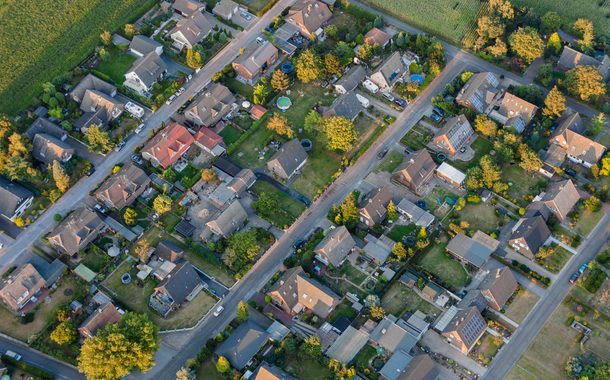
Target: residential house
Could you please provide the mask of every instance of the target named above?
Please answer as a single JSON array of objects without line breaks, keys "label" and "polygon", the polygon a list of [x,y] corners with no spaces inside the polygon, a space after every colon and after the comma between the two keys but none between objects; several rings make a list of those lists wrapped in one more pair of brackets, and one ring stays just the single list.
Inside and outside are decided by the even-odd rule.
[{"label": "residential house", "polygon": [[566,155],[570,161],[577,163],[589,168],[600,160],[606,150],[605,146],[584,136],[584,128],[579,113],[574,113],[562,118],[559,124],[551,138],[550,143],[560,146],[566,153]]},{"label": "residential house", "polygon": [[54,161],[63,162],[68,162],[72,157],[74,153],[74,148],[67,143],[53,136],[43,133],[35,134],[32,144],[32,156],[37,160],[41,162],[46,166],[53,163]]},{"label": "residential house", "polygon": [[17,314],[20,310],[30,302],[38,302],[36,297],[45,286],[45,281],[32,264],[28,263],[19,267],[5,279],[0,283],[0,300],[10,309]]},{"label": "residential house", "polygon": [[297,25],[290,23],[286,22],[275,30],[273,34],[274,40],[274,44],[288,57],[292,57],[293,55],[300,46],[306,46],[306,40],[301,36],[300,29]]},{"label": "residential house", "polygon": [[129,45],[128,51],[134,55],[138,57],[142,57],[154,51],[159,57],[163,52],[163,44],[147,36],[143,35],[135,35],[132,39]]},{"label": "residential house", "polygon": [[334,116],[339,116],[344,117],[350,120],[354,121],[363,109],[362,105],[354,92],[350,92],[335,99],[330,107],[324,112],[322,116],[326,118]]},{"label": "residential house", "polygon": [[98,92],[103,93],[111,97],[115,96],[117,92],[117,87],[97,77],[92,74],[87,74],[67,95],[74,101],[79,104],[83,101],[85,94],[87,90],[93,90]]},{"label": "residential house", "polygon": [[390,91],[396,83],[408,72],[408,69],[401,58],[400,52],[395,52],[382,64],[376,70],[370,77],[371,81],[377,85],[382,91]]},{"label": "residential house", "polygon": [[356,89],[359,84],[363,82],[366,78],[366,73],[364,67],[361,65],[353,65],[334,85],[335,91],[343,95]]},{"label": "residential house", "polygon": [[506,266],[500,268],[491,270],[478,287],[488,303],[488,306],[499,312],[518,288],[518,284],[511,270]]},{"label": "residential house", "polygon": [[382,48],[385,48],[391,39],[390,35],[384,31],[376,27],[374,27],[368,31],[364,37],[364,42],[372,46],[378,46]]},{"label": "residential house", "polygon": [[397,212],[408,219],[412,223],[419,227],[428,227],[435,221],[435,216],[427,211],[421,208],[407,199],[403,198],[396,207]]},{"label": "residential house", "polygon": [[323,38],[323,27],[332,17],[332,13],[326,4],[317,0],[299,0],[291,6],[286,17],[285,18],[286,22],[294,25],[298,28],[302,36],[310,39]]},{"label": "residential house", "polygon": [[89,127],[94,126],[101,128],[105,127],[110,121],[114,120],[120,116],[124,109],[124,104],[112,97],[102,92],[95,90],[87,89],[80,104],[80,108],[83,112],[83,115],[76,120],[73,126],[84,133]]},{"label": "residential house", "polygon": [[122,314],[115,305],[110,302],[99,307],[79,326],[78,330],[81,336],[85,339],[94,337],[99,330],[103,329],[108,325],[118,323],[121,318]]},{"label": "residential house", "polygon": [[256,84],[261,77],[273,66],[278,59],[279,54],[278,50],[273,44],[268,41],[266,41],[261,44],[253,44],[231,64],[237,75],[237,78],[251,85]]},{"label": "residential house", "polygon": [[571,180],[567,179],[562,181],[554,182],[550,183],[540,200],[560,221],[564,221],[569,213],[580,199],[580,195],[577,189]]},{"label": "residential house", "polygon": [[348,255],[357,244],[345,226],[340,226],[330,231],[324,238],[315,248],[316,258],[327,265],[331,265],[335,267],[339,267],[344,262]]},{"label": "residential house", "polygon": [[234,15],[238,13],[239,9],[239,5],[232,0],[220,0],[214,7],[212,11],[213,14],[225,20],[230,21]]},{"label": "residential house", "polygon": [[537,111],[538,107],[510,93],[506,92],[503,97],[502,101],[497,111],[490,113],[490,117],[491,117],[505,126],[510,126],[515,129],[516,132],[521,133],[529,123]]},{"label": "residential house", "polygon": [[214,219],[207,222],[206,226],[215,234],[222,237],[227,237],[242,227],[247,220],[247,213],[241,204],[239,200],[235,200],[223,211]]},{"label": "residential house", "polygon": [[27,208],[31,205],[34,198],[34,194],[24,187],[0,175],[0,215],[3,216],[12,221],[21,216]]},{"label": "residential house", "polygon": [[366,344],[369,338],[368,333],[362,329],[357,329],[352,326],[348,326],[347,328],[328,349],[326,352],[327,356],[338,361],[338,362],[346,364],[352,361],[353,359]]},{"label": "residential house", "polygon": [[577,66],[592,66],[597,69],[604,79],[606,81],[610,80],[610,57],[607,55],[603,55],[601,59],[595,58],[580,52],[568,46],[565,45],[557,64],[557,68],[561,71],[566,71],[574,68]]},{"label": "residential house", "polygon": [[385,235],[381,235],[379,239],[374,236],[370,234],[367,234],[364,239],[365,245],[362,249],[365,259],[375,262],[378,266],[384,264],[391,252],[391,250],[395,243]]},{"label": "residential house", "polygon": [[473,75],[461,89],[455,100],[461,106],[468,108],[477,113],[488,113],[491,106],[493,106],[497,97],[500,93],[499,89],[500,85],[500,81],[496,75],[490,72],[482,72]]},{"label": "residential house", "polygon": [[405,377],[406,371],[410,364],[413,360],[413,357],[407,352],[400,350],[392,354],[387,360],[383,366],[378,372],[382,380],[388,380],[411,379]]},{"label": "residential house", "polygon": [[458,311],[455,316],[441,334],[446,337],[449,343],[463,353],[468,354],[487,329],[487,324],[477,308],[473,306],[472,307]]},{"label": "residential house", "polygon": [[486,234],[481,231],[476,231],[472,238],[462,233],[458,233],[455,237],[453,237],[446,248],[447,252],[448,252],[459,260],[479,268],[487,261],[489,257],[499,246],[499,242],[495,239]]},{"label": "residential house", "polygon": [[241,169],[237,175],[231,180],[227,186],[230,190],[234,192],[238,197],[242,195],[253,186],[257,178],[254,172],[250,169]]},{"label": "residential house", "polygon": [[512,233],[508,242],[513,249],[519,253],[531,259],[533,259],[541,246],[544,244],[551,235],[551,231],[549,229],[543,216],[538,215],[533,217],[525,218],[521,218],[512,229]]},{"label": "residential house", "polygon": [[263,327],[251,320],[247,320],[236,328],[217,348],[214,353],[218,356],[223,356],[230,362],[231,366],[241,371],[261,349],[268,341],[270,337]]},{"label": "residential house", "polygon": [[388,315],[381,320],[370,334],[369,338],[375,345],[384,349],[384,351],[390,354],[401,350],[408,353],[416,344],[419,339],[418,335],[414,335],[409,332],[410,329],[405,320],[399,319],[392,315]]},{"label": "residential house", "polygon": [[406,160],[393,175],[393,179],[405,186],[417,194],[422,194],[426,186],[432,177],[435,169],[436,169],[436,164],[426,148],[409,155]]},{"label": "residential house", "polygon": [[392,192],[388,186],[384,186],[376,189],[370,192],[361,203],[359,207],[360,221],[362,223],[368,227],[371,227],[382,222],[385,219],[387,212],[386,208],[392,199]]},{"label": "residential house", "polygon": [[140,95],[145,96],[150,96],[154,84],[163,79],[167,73],[167,65],[160,56],[153,51],[144,56],[137,59],[125,75],[125,80],[122,84],[126,87]]},{"label": "residential house", "polygon": [[203,127],[194,135],[194,142],[199,148],[215,157],[222,155],[226,150],[224,145],[223,138],[211,129],[209,128]]},{"label": "residential house", "polygon": [[463,152],[470,139],[474,134],[474,131],[466,117],[463,115],[459,115],[446,120],[444,125],[431,142],[432,146],[453,158],[458,152]]},{"label": "residential house", "polygon": [[461,189],[466,178],[466,174],[457,169],[446,162],[442,162],[440,166],[435,170],[435,174],[441,179],[445,182],[453,186]]},{"label": "residential house", "polygon": [[56,227],[47,237],[48,242],[61,252],[70,256],[74,256],[86,248],[87,245],[97,238],[100,233],[106,229],[106,225],[97,213],[86,207],[81,206],[71,213],[61,222]]},{"label": "residential house", "polygon": [[298,266],[287,270],[268,292],[272,302],[281,309],[290,314],[295,315],[303,311],[308,311],[313,313],[319,317],[325,319],[340,302],[340,297],[327,287],[312,279],[307,276],[302,267]]},{"label": "residential house", "polygon": [[50,263],[40,256],[36,255],[30,258],[29,263],[33,265],[36,270],[45,281],[45,288],[52,288],[62,276],[66,272],[67,267],[62,261],[57,258]]},{"label": "residential house", "polygon": [[179,50],[184,48],[191,49],[197,44],[204,40],[210,33],[214,25],[202,12],[197,12],[186,18],[179,20],[175,27],[170,32],[170,36],[173,41],[173,46]]},{"label": "residential house", "polygon": [[426,354],[417,355],[412,357],[406,353],[400,351],[392,355],[379,372],[382,380],[439,380],[444,379],[438,366],[430,356]]},{"label": "residential house", "polygon": [[178,262],[182,260],[184,256],[184,250],[176,244],[168,240],[164,240],[158,244],[154,251],[154,255],[160,260],[166,262],[170,262],[174,263]]},{"label": "residential house", "polygon": [[293,139],[283,144],[267,163],[267,169],[276,176],[282,179],[287,180],[291,179],[305,164],[307,161],[308,156],[298,139]]},{"label": "residential house", "polygon": [[231,112],[232,107],[236,100],[235,96],[231,92],[228,88],[221,84],[217,83],[211,83],[202,95],[190,106],[185,111],[185,118],[190,122],[198,126],[212,127]]},{"label": "residential house", "polygon": [[284,371],[280,368],[270,364],[263,362],[254,373],[251,378],[251,380],[296,380],[296,379]]},{"label": "residential house", "polygon": [[150,184],[150,179],[144,171],[132,163],[128,163],[117,172],[103,182],[101,186],[94,192],[97,199],[104,203],[107,207],[121,210],[125,207],[130,205],[147,189]]},{"label": "residential house", "polygon": [[142,148],[141,153],[143,159],[150,161],[152,165],[156,167],[160,166],[164,169],[166,169],[178,161],[183,154],[189,149],[194,140],[193,136],[188,132],[187,128],[177,123],[173,123],[161,130]]},{"label": "residential house", "polygon": [[197,271],[188,261],[184,261],[176,266],[170,275],[165,278],[155,289],[154,293],[150,295],[149,306],[165,317],[173,310],[177,309],[184,303],[188,301],[192,301],[200,292],[204,287],[202,280]]},{"label": "residential house", "polygon": [[204,9],[205,5],[195,0],[175,0],[172,5],[172,9],[177,13],[185,17],[189,17],[195,13],[200,12]]}]

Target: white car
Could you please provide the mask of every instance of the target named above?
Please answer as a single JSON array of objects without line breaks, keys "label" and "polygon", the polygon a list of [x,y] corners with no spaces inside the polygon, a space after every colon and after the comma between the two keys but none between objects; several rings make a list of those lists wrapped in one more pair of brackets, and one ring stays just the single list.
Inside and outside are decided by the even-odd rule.
[{"label": "white car", "polygon": [[256,40],[256,41],[258,44],[262,44],[266,41],[265,39],[261,37],[257,37]]},{"label": "white car", "polygon": [[218,306],[214,312],[213,314],[216,318],[217,317],[224,311],[224,307],[222,306]]},{"label": "white car", "polygon": [[172,95],[167,99],[166,104],[169,105],[175,100],[177,96],[174,94]]},{"label": "white car", "polygon": [[144,128],[144,124],[143,123],[139,125],[138,126],[134,131],[136,134],[139,134],[143,129]]},{"label": "white car", "polygon": [[7,350],[5,354],[5,355],[14,359],[18,361],[21,360],[21,355],[14,352],[10,350]]},{"label": "white car", "polygon": [[127,102],[125,105],[125,109],[132,115],[138,118],[140,118],[144,116],[144,109],[141,107],[131,102]]},{"label": "white car", "polygon": [[184,87],[180,87],[176,93],[178,95],[182,95],[180,94],[184,93],[185,89]]}]

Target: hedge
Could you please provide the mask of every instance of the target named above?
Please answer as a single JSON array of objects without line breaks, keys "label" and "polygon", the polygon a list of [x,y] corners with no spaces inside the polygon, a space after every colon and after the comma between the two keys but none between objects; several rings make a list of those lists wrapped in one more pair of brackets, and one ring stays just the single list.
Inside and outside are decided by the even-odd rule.
[{"label": "hedge", "polygon": [[256,16],[260,17],[262,16],[276,4],[278,0],[271,0],[267,2],[267,3],[264,7],[257,12],[256,11]]},{"label": "hedge", "polygon": [[262,117],[253,123],[247,131],[243,133],[240,137],[227,148],[227,154],[230,155],[238,148],[241,143],[242,143],[256,132],[267,120],[270,116],[269,111]]},{"label": "hedge", "polygon": [[13,367],[17,368],[38,378],[45,380],[53,380],[55,375],[37,366],[28,363],[23,361],[19,361],[11,357],[6,355],[2,355],[1,358],[3,362]]}]

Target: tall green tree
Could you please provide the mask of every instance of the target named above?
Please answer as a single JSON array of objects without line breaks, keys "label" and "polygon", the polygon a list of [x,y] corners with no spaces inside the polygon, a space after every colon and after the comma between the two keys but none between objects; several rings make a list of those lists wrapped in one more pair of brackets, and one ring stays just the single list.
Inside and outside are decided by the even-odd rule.
[{"label": "tall green tree", "polygon": [[317,111],[312,109],[306,114],[304,121],[304,130],[309,133],[323,130],[324,123],[324,119]]},{"label": "tall green tree", "polygon": [[216,365],[216,371],[222,374],[229,372],[231,368],[231,366],[228,360],[223,356],[219,356]]},{"label": "tall green tree", "polygon": [[271,80],[271,86],[273,90],[277,92],[281,92],[287,90],[290,84],[289,78],[288,77],[285,73],[278,69],[273,72]]},{"label": "tall green tree", "polygon": [[605,94],[606,92],[605,84],[602,76],[596,68],[592,66],[576,66],[575,68],[568,71],[565,78],[564,83],[571,95],[575,96],[584,101],[588,101]]},{"label": "tall green tree", "polygon": [[253,103],[258,105],[265,104],[269,95],[270,95],[270,92],[266,84],[261,81],[258,81],[260,82],[256,84],[253,89]]},{"label": "tall green tree", "polygon": [[172,200],[168,195],[162,194],[160,194],[154,199],[153,204],[153,208],[156,213],[160,215],[164,214],[170,211],[172,207]]},{"label": "tall green tree", "polygon": [[188,48],[186,54],[186,64],[189,68],[194,69],[201,67],[202,62],[202,58],[200,53],[197,51],[190,48]]},{"label": "tall green tree", "polygon": [[315,80],[319,79],[322,75],[322,71],[323,65],[320,57],[315,51],[311,49],[307,49],[300,54],[297,58],[295,62],[295,67],[297,78],[304,83],[308,83]]},{"label": "tall green tree", "polygon": [[237,308],[236,317],[239,322],[244,322],[248,319],[249,315],[249,309],[247,304],[242,299],[238,304]]},{"label": "tall green tree", "polygon": [[509,43],[511,50],[520,57],[529,65],[534,60],[542,56],[544,52],[544,42],[535,29],[531,27],[521,27],[509,36]]},{"label": "tall green tree", "polygon": [[567,108],[566,105],[566,98],[555,85],[549,92],[546,97],[544,103],[544,107],[542,111],[543,115],[552,119],[560,117]]},{"label": "tall green tree", "polygon": [[540,20],[541,24],[540,25],[540,29],[543,34],[547,34],[552,32],[556,32],[562,25],[562,20],[560,15],[556,12],[552,11],[548,11],[542,16]]},{"label": "tall green tree", "polygon": [[55,182],[57,188],[63,193],[69,189],[70,185],[70,177],[65,172],[63,168],[60,163],[56,160],[54,160],[52,166],[52,170],[53,178]]},{"label": "tall green tree", "polygon": [[558,33],[554,31],[550,36],[547,43],[547,47],[552,54],[557,55],[560,53],[562,46],[561,39]]},{"label": "tall green tree", "polygon": [[109,136],[107,132],[102,130],[98,126],[93,125],[86,129],[85,138],[89,147],[96,151],[100,151],[107,152],[112,148],[112,144]]},{"label": "tall green tree", "polygon": [[334,53],[330,52],[324,55],[324,66],[325,72],[329,75],[335,75],[340,76],[343,70],[343,67],[339,58],[334,54]]}]

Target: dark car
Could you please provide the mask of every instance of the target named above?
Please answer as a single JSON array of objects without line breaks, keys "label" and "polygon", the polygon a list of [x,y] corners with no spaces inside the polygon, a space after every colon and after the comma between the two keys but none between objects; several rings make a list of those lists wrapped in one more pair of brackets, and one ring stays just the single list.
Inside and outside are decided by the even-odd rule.
[{"label": "dark car", "polygon": [[442,117],[446,115],[445,114],[443,110],[438,107],[434,106],[436,107],[433,107],[433,113],[437,114]]},{"label": "dark car", "polygon": [[569,280],[570,283],[572,284],[576,282],[580,275],[580,272],[576,271],[571,276]]},{"label": "dark car", "polygon": [[563,171],[568,175],[573,177],[577,174],[575,170],[568,168]]},{"label": "dark car", "polygon": [[439,115],[435,113],[432,113],[430,116],[430,117],[433,121],[437,123],[441,121],[442,117]]},{"label": "dark car", "polygon": [[389,149],[387,147],[385,148],[377,154],[377,158],[381,160],[382,159],[383,159],[388,152]]},{"label": "dark car", "polygon": [[303,246],[306,242],[304,239],[299,239],[295,241],[292,247],[295,249],[298,249]]},{"label": "dark car", "polygon": [[407,101],[401,98],[398,98],[398,97],[394,99],[394,103],[399,106],[399,107],[404,108],[408,105]]},{"label": "dark car", "polygon": [[95,168],[93,167],[92,167],[86,172],[86,176],[90,176],[95,172]]}]

